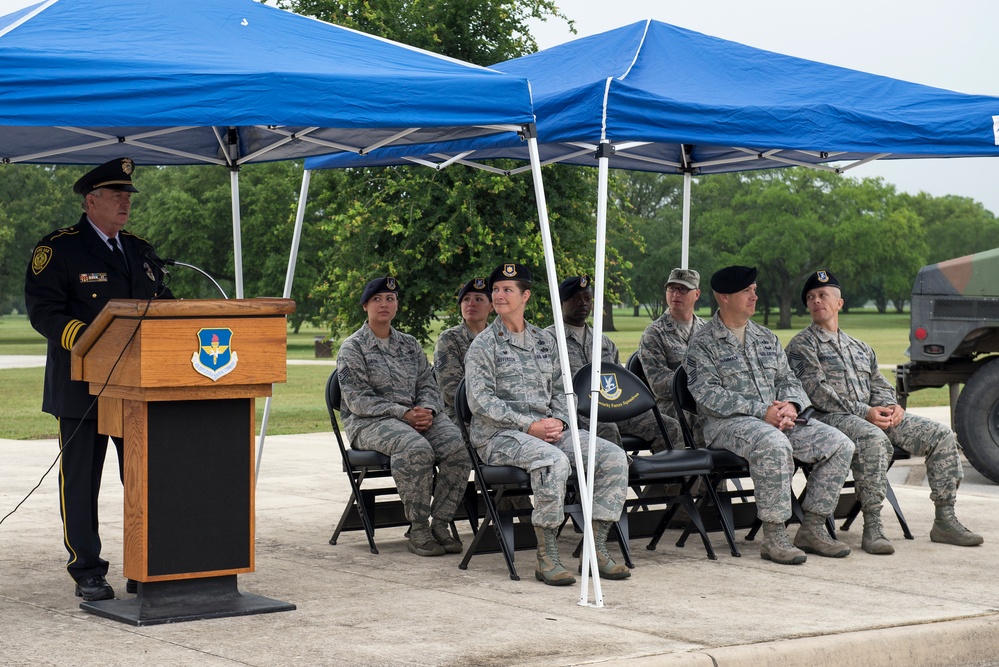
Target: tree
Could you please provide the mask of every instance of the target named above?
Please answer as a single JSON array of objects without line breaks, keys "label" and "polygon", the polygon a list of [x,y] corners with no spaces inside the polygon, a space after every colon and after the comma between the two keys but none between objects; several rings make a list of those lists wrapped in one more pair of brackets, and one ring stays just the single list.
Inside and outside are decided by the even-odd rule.
[{"label": "tree", "polygon": [[896,311],[901,313],[910,296],[913,283],[918,270],[926,261],[929,249],[925,241],[925,232],[920,217],[907,207],[907,198],[896,195],[894,186],[886,184],[879,178],[866,178],[861,181],[849,180],[839,192],[840,197],[845,203],[845,216],[835,228],[833,245],[837,276],[844,285],[844,299],[848,295],[860,295],[864,301],[872,298],[879,312],[886,313],[889,300],[894,303]]},{"label": "tree", "polygon": [[917,214],[923,220],[929,252],[926,258],[926,263],[934,263],[999,247],[999,220],[980,203],[969,198],[950,195],[942,197],[933,197],[922,191],[917,195],[900,194],[903,204]]},{"label": "tree", "polygon": [[[200,267],[216,278],[229,295],[233,296],[235,282],[230,178],[228,170],[209,166],[176,166],[156,168],[143,168],[136,171],[136,184],[140,191],[134,198],[130,230],[151,240],[161,256],[174,258]],[[241,239],[243,253],[244,291],[247,296],[280,296],[283,290],[301,179],[302,162],[287,161],[243,166],[240,173]],[[319,322],[319,304],[310,294],[319,272],[318,258],[321,244],[317,234],[318,219],[313,215],[306,218],[292,293],[298,307],[289,320],[296,329],[305,321]],[[176,267],[171,273],[171,289],[179,296],[190,298],[215,298],[219,296],[212,284],[195,272]]]},{"label": "tree", "polygon": [[664,285],[671,267],[680,266],[682,233],[682,177],[648,172],[615,171],[612,192],[616,193],[615,202],[626,225],[612,237],[624,260],[631,262],[631,270],[627,272],[634,291],[636,304],[645,308],[651,319],[657,319],[665,309]]},{"label": "tree", "polygon": [[571,33],[576,33],[572,22],[560,11],[553,0],[380,0],[376,3],[369,0],[279,0],[278,5],[290,8],[295,12],[347,27],[476,64],[485,66],[537,51],[537,43],[530,34],[528,24],[530,20],[565,20]]},{"label": "tree", "polygon": [[[547,288],[532,183],[528,174],[511,178],[455,166],[441,172],[411,167],[332,170],[315,174],[311,191],[318,192],[315,209],[322,218],[321,230],[327,240],[319,257],[323,267],[314,295],[322,302],[321,316],[334,336],[352,330],[364,319],[357,302],[365,282],[379,275],[393,274],[400,279],[402,297],[397,326],[426,342],[437,313],[443,309],[451,322],[457,318],[453,294],[469,277],[485,275],[500,261],[516,261],[529,265],[535,275],[533,311],[527,315],[540,325],[549,322]],[[484,66],[534,51],[537,47],[526,26],[529,19],[564,18],[551,0],[470,0],[466,2],[421,2],[417,0],[391,0],[375,6],[362,0],[298,0],[285,3],[298,12]],[[593,175],[586,170],[555,166],[543,171],[560,276],[586,271],[593,251],[592,212]]]},{"label": "tree", "polygon": [[[322,231],[329,240],[321,256],[325,272],[314,293],[324,303],[322,314],[334,337],[358,327],[365,317],[357,301],[365,282],[380,275],[396,275],[401,283],[399,327],[426,341],[436,312],[444,308],[450,322],[458,320],[453,298],[459,287],[472,276],[486,276],[499,262],[516,261],[528,265],[534,274],[534,289],[528,317],[540,326],[551,322],[542,247],[534,206],[533,185],[528,174],[511,177],[461,169],[432,172],[411,167],[351,171],[347,180],[338,172],[316,173],[320,191],[315,204],[326,213]],[[584,203],[593,186],[580,176],[580,169],[547,167],[544,176],[558,269],[564,275],[583,272],[587,256],[593,256],[593,236],[584,221],[591,216]]]},{"label": "tree", "polygon": [[771,300],[779,305],[778,328],[790,328],[793,305],[798,299],[801,285],[809,273],[829,260],[833,226],[840,217],[839,204],[833,192],[842,185],[842,177],[822,171],[794,168],[705,177],[699,182],[697,192],[699,207],[704,203],[708,208],[697,220],[713,258],[704,263],[713,271],[730,264],[756,266],[760,269],[758,285],[764,313]]},{"label": "tree", "polygon": [[0,179],[0,313],[8,313],[15,309],[24,312],[24,279],[34,245],[51,231],[76,224],[81,214],[80,197],[72,192],[72,184],[85,172],[85,168],[77,167],[12,164],[3,166]]}]

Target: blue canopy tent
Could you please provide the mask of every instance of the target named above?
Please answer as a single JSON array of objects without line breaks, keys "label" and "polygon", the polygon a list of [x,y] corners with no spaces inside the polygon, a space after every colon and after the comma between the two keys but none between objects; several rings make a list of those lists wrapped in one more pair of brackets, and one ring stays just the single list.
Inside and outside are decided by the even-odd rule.
[{"label": "blue canopy tent", "polygon": [[[840,173],[873,160],[948,157],[999,156],[999,98],[964,94],[769,52],[649,19],[492,66],[498,70],[531,80],[541,162],[598,166],[595,312],[603,312],[603,294],[608,168],[684,174],[682,267],[688,264],[691,175],[802,165]],[[497,158],[526,159],[525,147],[507,138],[486,138],[476,141],[381,149],[365,156],[344,154],[306,160],[306,169],[419,164],[441,169],[455,163],[510,174],[523,169],[503,170],[487,162]],[[601,322],[599,316],[594,322],[592,358],[600,358]],[[598,364],[591,378],[591,410],[595,412],[599,387]],[[555,317],[561,337],[561,317]]]},{"label": "blue canopy tent", "polygon": [[125,154],[140,164],[211,164],[228,166],[232,174],[236,296],[243,297],[237,169],[246,162],[290,159],[339,152],[362,154],[381,146],[446,141],[486,135],[515,135],[533,121],[529,86],[524,80],[247,0],[134,0],[124,3],[107,0],[48,0],[0,18],[0,162],[95,164]]}]

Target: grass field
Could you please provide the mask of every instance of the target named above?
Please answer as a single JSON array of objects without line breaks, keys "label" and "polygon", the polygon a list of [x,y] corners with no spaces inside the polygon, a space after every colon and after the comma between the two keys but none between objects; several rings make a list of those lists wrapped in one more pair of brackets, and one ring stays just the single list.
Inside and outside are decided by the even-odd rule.
[{"label": "grass field", "polygon": [[[325,383],[333,367],[323,365],[288,365],[288,383],[275,385],[268,434],[320,432],[330,429],[323,396]],[[4,407],[0,424],[0,438],[33,439],[56,437],[56,419],[40,411],[43,379],[43,368],[28,369],[0,369],[0,401]],[[881,365],[892,365],[906,361],[904,353],[908,343],[909,315],[858,312],[841,316],[840,324],[844,330],[869,343],[875,350]],[[45,341],[30,327],[25,316],[0,316],[0,355],[45,355]],[[615,311],[616,331],[608,334],[620,349],[622,363],[637,349],[642,332],[650,321],[647,316],[633,317],[629,308]],[[315,338],[325,333],[314,328],[304,327],[297,333],[288,332],[288,359],[315,359]],[[947,388],[921,390],[910,397],[909,406],[947,405]],[[784,344],[809,321],[807,317],[794,317],[791,329],[775,331]],[[258,430],[265,400],[257,401]],[[885,375],[894,384],[890,371]],[[702,311],[699,315],[707,318],[708,312]],[[426,350],[432,356],[432,346]]]}]

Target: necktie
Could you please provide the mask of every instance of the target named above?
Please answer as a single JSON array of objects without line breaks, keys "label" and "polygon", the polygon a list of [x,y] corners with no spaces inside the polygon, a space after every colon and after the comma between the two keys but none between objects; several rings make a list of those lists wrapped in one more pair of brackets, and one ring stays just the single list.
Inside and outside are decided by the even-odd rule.
[{"label": "necktie", "polygon": [[128,266],[123,253],[122,249],[120,248],[118,239],[117,237],[109,239],[109,245],[113,255],[125,266],[126,271],[128,270]]}]

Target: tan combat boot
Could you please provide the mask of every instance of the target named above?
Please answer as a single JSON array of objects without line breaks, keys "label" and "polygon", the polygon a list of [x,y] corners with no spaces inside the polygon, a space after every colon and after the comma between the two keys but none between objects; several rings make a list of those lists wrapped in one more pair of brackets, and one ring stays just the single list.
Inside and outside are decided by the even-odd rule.
[{"label": "tan combat boot", "polygon": [[812,553],[823,557],[840,558],[847,556],[851,550],[845,543],[833,539],[829,534],[825,525],[826,517],[812,512],[804,512],[804,519],[795,536],[793,545],[808,553]]},{"label": "tan combat boot", "polygon": [[543,528],[536,526],[534,528],[538,544],[537,551],[537,565],[535,573],[536,579],[548,585],[561,586],[574,584],[576,580],[569,571],[564,568],[560,561],[557,544],[556,532],[555,528]]},{"label": "tan combat boot", "polygon": [[452,535],[450,528],[447,522],[434,520],[432,524],[431,531],[433,539],[449,554],[458,554],[462,552],[463,548],[461,541]]},{"label": "tan combat boot", "polygon": [[864,522],[862,542],[862,549],[869,554],[880,555],[887,555],[895,553],[894,547],[884,534],[880,513],[880,507],[875,511],[865,511],[863,515],[864,517]]},{"label": "tan combat boot", "polygon": [[933,542],[949,544],[960,546],[976,546],[982,544],[984,540],[982,536],[972,532],[962,525],[955,516],[954,505],[936,506],[936,517],[930,533],[930,538]]},{"label": "tan combat boot", "polygon": [[[599,521],[593,520],[593,531],[599,576],[605,579],[618,580],[630,577],[631,573],[627,566],[623,564],[616,564],[610,555],[606,544],[610,528],[613,522],[607,521]],[[578,570],[582,574],[582,559],[580,559]]]},{"label": "tan combat boot", "polygon": [[779,522],[763,522],[764,539],[761,546],[761,558],[781,564],[791,564],[795,565],[805,563],[807,556],[803,551],[794,547],[789,538],[784,524]]},{"label": "tan combat boot", "polygon": [[429,523],[425,521],[421,522],[412,522],[410,529],[410,534],[407,547],[410,552],[420,556],[437,556],[444,555],[445,549],[434,540]]}]

